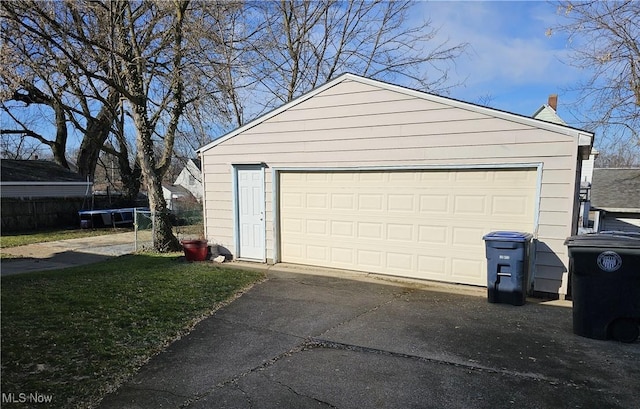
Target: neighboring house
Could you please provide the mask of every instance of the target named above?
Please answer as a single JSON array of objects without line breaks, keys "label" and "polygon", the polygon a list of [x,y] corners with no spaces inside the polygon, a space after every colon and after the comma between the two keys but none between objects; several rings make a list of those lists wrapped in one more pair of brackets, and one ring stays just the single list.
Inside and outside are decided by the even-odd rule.
[{"label": "neighboring house", "polygon": [[91,189],[92,183],[86,180],[79,175],[53,162],[42,160],[15,160],[4,159],[0,160],[1,168],[1,198],[27,198],[50,197],[60,197],[64,198],[77,197],[83,198],[91,195]]},{"label": "neighboring house", "polygon": [[[580,165],[580,197],[579,224],[579,232],[584,233],[592,231],[589,215],[590,213],[590,198],[591,184],[595,160],[600,152],[593,148],[587,159],[581,160]],[[566,125],[565,121],[557,114],[558,97],[556,93],[549,96],[547,104],[543,104],[532,116],[533,118],[562,125]]]},{"label": "neighboring house", "polygon": [[565,121],[560,117],[558,116],[557,111],[558,98],[557,94],[553,94],[549,96],[547,104],[543,104],[531,117],[544,121],[562,125],[567,125]]},{"label": "neighboring house", "polygon": [[174,185],[182,186],[190,192],[198,201],[202,201],[203,195],[201,171],[201,163],[200,159],[189,159],[183,169],[174,182]]},{"label": "neighboring house", "polygon": [[480,286],[487,286],[484,234],[500,229],[534,233],[537,247],[532,256],[535,292],[567,294],[568,257],[564,239],[577,231],[579,163],[590,155],[593,133],[430,94],[350,74],[345,74],[201,148],[206,239],[229,249],[236,258],[269,263],[294,263]]},{"label": "neighboring house", "polygon": [[169,185],[163,184],[163,195],[166,202],[168,210],[173,211],[178,211],[180,208],[180,202],[195,202],[196,199],[191,192],[182,186],[174,185]]},{"label": "neighboring house", "polygon": [[16,160],[2,159],[0,163],[1,168],[0,195],[2,199],[2,230],[20,230],[47,227],[55,227],[77,225],[78,217],[77,213],[91,196],[92,183],[72,172],[52,162],[43,160]]},{"label": "neighboring house", "polygon": [[640,168],[595,168],[593,176],[591,198],[592,209],[594,213],[594,231],[623,231],[640,232]]},{"label": "neighboring house", "polygon": [[[537,119],[562,125],[567,125],[565,121],[557,114],[558,97],[556,93],[549,96],[547,104],[543,104],[532,116],[533,118]],[[594,162],[599,153],[597,150],[592,148],[591,153],[587,159],[582,161],[581,175],[580,182],[586,182],[589,186],[591,182],[594,166]]]}]

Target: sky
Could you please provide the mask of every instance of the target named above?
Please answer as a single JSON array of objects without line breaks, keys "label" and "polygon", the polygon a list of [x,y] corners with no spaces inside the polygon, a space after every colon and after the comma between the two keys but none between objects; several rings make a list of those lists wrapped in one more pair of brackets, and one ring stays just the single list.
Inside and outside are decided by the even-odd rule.
[{"label": "sky", "polygon": [[566,63],[569,52],[566,36],[556,34],[547,36],[547,30],[562,20],[555,5],[546,1],[450,1],[429,2],[423,1],[417,5],[424,15],[413,18],[430,18],[439,31],[440,40],[449,40],[451,44],[468,43],[467,53],[459,58],[450,73],[452,80],[464,81],[464,85],[449,90],[449,96],[468,102],[485,104],[495,108],[523,115],[530,116],[547,101],[550,94],[558,94],[558,115],[570,125],[577,126],[576,120],[570,113],[569,106],[577,97],[569,90],[584,73]]},{"label": "sky", "polygon": [[418,1],[409,23],[419,25],[422,21],[431,19],[433,25],[439,29],[435,43],[449,41],[450,45],[467,43],[468,47],[465,54],[456,59],[449,72],[451,84],[462,82],[464,84],[450,89],[447,95],[456,99],[488,106],[513,113],[530,116],[546,103],[550,94],[558,94],[558,114],[568,125],[580,128],[580,124],[571,113],[582,109],[572,105],[576,98],[576,94],[568,90],[587,74],[567,64],[569,51],[566,37],[560,34],[547,35],[548,29],[562,21],[562,14],[551,1]]}]

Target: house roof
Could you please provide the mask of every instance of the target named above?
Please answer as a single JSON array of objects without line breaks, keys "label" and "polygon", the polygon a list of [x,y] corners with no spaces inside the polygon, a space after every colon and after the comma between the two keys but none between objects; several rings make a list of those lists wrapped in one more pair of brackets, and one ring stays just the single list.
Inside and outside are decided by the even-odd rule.
[{"label": "house roof", "polygon": [[180,185],[167,184],[163,184],[163,188],[167,190],[173,195],[185,197],[192,196],[192,193],[187,189]]},{"label": "house roof", "polygon": [[640,168],[596,168],[593,173],[593,177],[591,187],[591,202],[592,206],[598,209],[616,212],[636,212],[640,213]]},{"label": "house roof", "polygon": [[2,159],[0,162],[0,180],[3,182],[49,182],[53,183],[62,182],[87,182],[83,177],[53,162],[44,160],[18,160]]},{"label": "house roof", "polygon": [[189,161],[190,161],[196,166],[198,170],[201,170],[201,161],[198,157],[197,159],[189,159]]},{"label": "house roof", "polygon": [[592,147],[594,133],[564,125],[550,122],[504,111],[432,94],[375,80],[349,73],[341,75],[319,87],[260,117],[231,132],[216,139],[198,150],[200,154],[236,136],[287,110],[344,81],[354,81],[423,99],[507,120],[575,137],[579,139],[579,146]]},{"label": "house roof", "polygon": [[554,123],[562,125],[567,125],[565,121],[557,115],[557,113],[552,107],[547,104],[543,104],[532,116],[533,118],[548,122]]}]

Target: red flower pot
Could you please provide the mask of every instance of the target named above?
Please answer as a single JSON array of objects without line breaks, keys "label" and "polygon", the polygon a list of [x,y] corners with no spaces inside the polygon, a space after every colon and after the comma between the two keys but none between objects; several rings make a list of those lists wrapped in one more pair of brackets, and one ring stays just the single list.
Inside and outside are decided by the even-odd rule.
[{"label": "red flower pot", "polygon": [[207,240],[184,240],[180,243],[182,243],[183,248],[187,261],[202,261],[206,260],[208,252],[208,245]]}]

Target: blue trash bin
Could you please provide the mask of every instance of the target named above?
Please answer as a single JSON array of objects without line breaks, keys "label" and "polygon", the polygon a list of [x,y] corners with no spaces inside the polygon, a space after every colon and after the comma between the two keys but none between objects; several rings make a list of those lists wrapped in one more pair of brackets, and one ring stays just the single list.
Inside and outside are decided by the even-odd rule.
[{"label": "blue trash bin", "polygon": [[530,243],[533,236],[529,233],[509,231],[495,231],[482,236],[486,246],[488,301],[492,303],[503,303],[515,305],[525,305],[528,279]]}]

